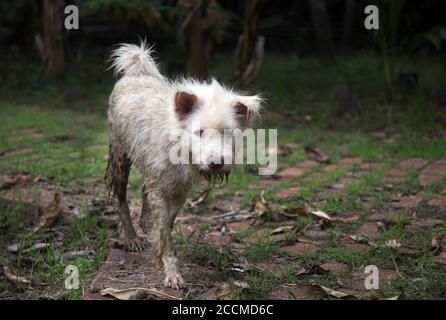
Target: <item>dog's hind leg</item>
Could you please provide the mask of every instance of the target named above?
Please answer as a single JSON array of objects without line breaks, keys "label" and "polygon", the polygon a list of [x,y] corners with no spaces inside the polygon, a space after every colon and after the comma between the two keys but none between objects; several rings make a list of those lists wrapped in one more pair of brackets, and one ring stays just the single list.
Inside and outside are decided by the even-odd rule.
[{"label": "dog's hind leg", "polygon": [[109,186],[113,188],[114,194],[118,199],[118,210],[124,233],[124,239],[117,244],[121,246],[126,250],[131,251],[142,251],[144,248],[144,240],[137,236],[132,224],[129,208],[127,202],[127,187],[130,170],[132,163],[125,153],[121,151],[113,145],[110,147],[109,162],[107,172],[107,177],[111,180]]}]

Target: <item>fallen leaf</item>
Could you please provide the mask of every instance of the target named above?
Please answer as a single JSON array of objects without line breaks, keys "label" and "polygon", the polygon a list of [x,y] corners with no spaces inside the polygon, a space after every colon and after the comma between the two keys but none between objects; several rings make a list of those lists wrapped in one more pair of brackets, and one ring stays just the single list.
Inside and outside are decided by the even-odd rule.
[{"label": "fallen leaf", "polygon": [[305,152],[309,155],[310,159],[320,163],[328,163],[329,161],[329,157],[319,148],[310,146],[306,146],[308,147],[305,147]]},{"label": "fallen leaf", "polygon": [[270,212],[270,208],[268,203],[265,197],[263,191],[262,193],[254,198],[252,203],[253,207],[253,209],[258,216],[262,216]]},{"label": "fallen leaf", "polygon": [[310,213],[319,218],[324,219],[322,220],[333,221],[337,219],[331,217],[324,212],[319,210],[315,210],[317,211],[310,211]]},{"label": "fallen leaf", "polygon": [[387,240],[384,245],[383,247],[396,248],[394,249],[399,248],[401,247],[401,243],[395,239],[390,239],[392,240]]},{"label": "fallen leaf", "polygon": [[51,226],[58,216],[61,210],[61,206],[62,198],[61,194],[57,191],[54,195],[54,199],[53,200],[48,206],[45,212],[44,212],[40,218],[40,221],[38,225],[33,229],[33,233],[34,233],[38,231],[43,228],[45,228]]},{"label": "fallen leaf", "polygon": [[197,196],[191,199],[188,199],[187,202],[191,207],[195,207],[205,201],[209,195],[212,188],[207,188],[199,193]]},{"label": "fallen leaf", "polygon": [[20,172],[16,175],[12,177],[8,176],[2,178],[0,182],[0,190],[3,189],[8,189],[20,184],[24,184],[30,182],[31,180],[31,175],[28,173],[24,171]]},{"label": "fallen leaf", "polygon": [[309,270],[308,270],[303,274],[314,275],[323,275],[328,273],[328,271],[323,268],[319,265],[312,265]]},{"label": "fallen leaf", "polygon": [[430,250],[434,255],[440,253],[442,248],[441,247],[440,242],[438,238],[439,237],[433,237],[431,241],[431,246]]},{"label": "fallen leaf", "polygon": [[355,295],[349,294],[334,290],[330,288],[322,286],[317,286],[321,289],[330,297],[332,297],[338,299],[357,299],[357,297]]},{"label": "fallen leaf", "polygon": [[123,289],[108,288],[101,290],[100,293],[103,296],[110,296],[116,299],[121,300],[129,300],[142,299],[148,296],[155,296],[159,298],[168,299],[179,300],[179,298],[168,294],[154,288],[142,288],[137,287],[133,288]]},{"label": "fallen leaf", "polygon": [[386,298],[381,299],[383,300],[400,300],[401,296],[401,294],[398,295]]},{"label": "fallen leaf", "polygon": [[302,207],[297,207],[295,208],[285,209],[284,211],[280,212],[280,215],[282,215],[288,218],[292,218],[293,219],[299,216],[304,216],[308,213],[307,212],[306,208]]},{"label": "fallen leaf", "polygon": [[79,251],[73,251],[67,252],[62,255],[63,258],[68,259],[72,259],[76,258],[90,256],[92,256],[96,253],[92,250],[83,250]]},{"label": "fallen leaf", "polygon": [[250,285],[246,282],[235,280],[237,281],[233,281],[233,285],[241,288],[242,289],[249,289],[250,287]]},{"label": "fallen leaf", "polygon": [[271,235],[279,234],[284,233],[288,231],[294,230],[295,226],[282,226],[277,228],[272,231],[271,230]]},{"label": "fallen leaf", "polygon": [[27,253],[31,251],[44,249],[48,247],[49,247],[50,244],[48,243],[36,243],[29,247],[22,246],[18,244],[14,244],[7,247],[7,251],[11,253],[16,253],[19,251],[21,251],[23,253]]},{"label": "fallen leaf", "polygon": [[34,282],[30,279],[28,279],[24,277],[13,274],[9,268],[10,267],[4,266],[3,267],[3,274],[4,274],[6,279],[12,283],[16,285],[30,285]]},{"label": "fallen leaf", "polygon": [[291,143],[286,143],[278,146],[278,150],[277,155],[280,156],[286,156],[292,153],[296,147],[296,145]]},{"label": "fallen leaf", "polygon": [[243,290],[249,288],[249,286],[247,283],[239,281],[235,281],[232,283],[225,283],[219,286],[215,291],[215,298],[219,300],[232,300],[238,296]]}]

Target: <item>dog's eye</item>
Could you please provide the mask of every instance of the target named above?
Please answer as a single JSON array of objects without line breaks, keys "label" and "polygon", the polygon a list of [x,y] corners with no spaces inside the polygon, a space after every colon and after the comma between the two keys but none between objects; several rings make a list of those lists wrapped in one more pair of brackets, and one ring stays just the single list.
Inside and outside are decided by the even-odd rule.
[{"label": "dog's eye", "polygon": [[203,135],[204,131],[203,129],[199,130],[195,132],[196,135],[201,137]]}]

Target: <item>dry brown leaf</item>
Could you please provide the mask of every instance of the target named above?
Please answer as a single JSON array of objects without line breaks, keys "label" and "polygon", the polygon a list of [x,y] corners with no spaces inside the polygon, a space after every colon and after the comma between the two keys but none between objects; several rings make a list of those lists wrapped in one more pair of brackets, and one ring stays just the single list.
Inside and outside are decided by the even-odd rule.
[{"label": "dry brown leaf", "polygon": [[317,217],[322,219],[324,220],[331,221],[335,221],[336,219],[331,217],[324,212],[319,210],[314,210],[316,211],[310,211],[310,213]]},{"label": "dry brown leaf", "polygon": [[422,254],[422,250],[412,247],[402,246],[398,248],[397,249],[397,253],[398,255],[414,257],[418,257]]},{"label": "dry brown leaf", "polygon": [[73,259],[81,257],[92,256],[95,254],[95,251],[91,250],[83,250],[79,251],[73,251],[67,252],[62,255],[63,258],[68,259]]},{"label": "dry brown leaf", "polygon": [[243,290],[249,288],[249,284],[245,282],[239,281],[235,281],[231,283],[226,283],[219,286],[215,292],[215,295],[218,300],[232,300]]},{"label": "dry brown leaf", "polygon": [[437,254],[441,251],[441,247],[440,242],[438,238],[439,237],[433,237],[431,241],[431,249],[430,249],[433,254]]},{"label": "dry brown leaf", "polygon": [[187,203],[192,207],[195,207],[205,201],[209,195],[212,188],[207,188],[199,193],[197,196],[191,199],[188,199]]},{"label": "dry brown leaf", "polygon": [[303,207],[295,207],[297,208],[293,208],[287,209],[279,213],[282,215],[288,218],[295,218],[299,216],[305,216],[307,213],[307,209]]},{"label": "dry brown leaf", "polygon": [[22,251],[22,253],[27,253],[34,250],[39,250],[44,249],[50,246],[50,244],[41,242],[42,243],[36,243],[29,247],[25,247],[18,244],[14,244],[7,247],[7,251],[11,253],[17,253],[18,251]]},{"label": "dry brown leaf", "polygon": [[222,286],[218,287],[218,288],[215,293],[217,299],[222,300],[231,300],[240,292],[241,288],[239,287],[234,286],[230,284],[223,284]]},{"label": "dry brown leaf", "polygon": [[40,221],[38,225],[33,229],[33,233],[37,232],[38,231],[43,228],[45,228],[51,226],[58,216],[61,210],[62,197],[60,192],[55,192],[53,201],[49,204],[47,208],[40,218]]},{"label": "dry brown leaf", "polygon": [[338,299],[357,299],[357,297],[351,294],[349,294],[334,290],[330,288],[322,286],[317,286],[321,289],[330,297]]},{"label": "dry brown leaf", "polygon": [[25,172],[19,172],[18,174],[12,177],[8,176],[2,178],[0,182],[0,190],[3,189],[8,189],[20,184],[24,184],[30,182],[31,180],[31,176],[29,173]]},{"label": "dry brown leaf", "polygon": [[294,230],[295,226],[282,226],[280,227],[279,227],[271,231],[271,235],[279,234],[284,233],[288,231]]},{"label": "dry brown leaf", "polygon": [[310,146],[306,146],[308,147],[305,147],[305,152],[309,155],[310,159],[320,163],[328,163],[329,161],[329,157],[319,148]]},{"label": "dry brown leaf", "polygon": [[270,212],[270,208],[266,199],[264,196],[264,195],[263,191],[260,195],[256,196],[253,200],[253,209],[258,216],[262,216]]},{"label": "dry brown leaf", "polygon": [[101,296],[109,296],[119,300],[134,300],[140,298],[140,299],[149,296],[155,296],[159,298],[179,300],[179,298],[168,294],[154,288],[144,288],[134,287],[136,288],[119,289],[111,288],[107,288],[100,291]]},{"label": "dry brown leaf", "polygon": [[392,240],[387,240],[383,246],[384,247],[392,248],[396,249],[401,247],[401,243],[398,240],[394,239],[390,239]]},{"label": "dry brown leaf", "polygon": [[277,156],[286,156],[292,153],[296,149],[296,145],[292,143],[286,143],[278,146]]},{"label": "dry brown leaf", "polygon": [[16,285],[30,285],[32,284],[32,280],[21,276],[18,276],[12,273],[8,266],[3,266],[3,274],[4,274],[6,279],[12,283]]}]

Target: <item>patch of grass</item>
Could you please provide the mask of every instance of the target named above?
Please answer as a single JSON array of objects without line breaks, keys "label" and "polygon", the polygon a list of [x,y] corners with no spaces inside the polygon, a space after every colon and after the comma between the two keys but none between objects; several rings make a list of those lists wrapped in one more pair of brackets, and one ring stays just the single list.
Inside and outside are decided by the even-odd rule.
[{"label": "patch of grass", "polygon": [[[50,229],[41,231],[35,234],[30,233],[31,228],[22,221],[7,222],[8,230],[0,239],[1,245],[0,256],[5,264],[10,266],[13,273],[29,279],[36,279],[46,285],[39,287],[22,286],[14,287],[5,281],[3,285],[7,291],[7,296],[14,297],[38,298],[57,294],[61,292],[68,298],[80,298],[84,289],[89,285],[91,275],[105,259],[108,253],[108,245],[109,229],[98,227],[94,213],[86,211],[84,219],[72,218],[67,228],[57,229],[59,233]],[[67,275],[63,272],[69,264],[78,267],[80,286],[79,290],[66,290],[64,284]],[[29,210],[24,204],[20,202],[16,204],[10,204],[6,207],[2,206],[1,217],[11,217],[19,209],[29,213]],[[83,250],[93,250],[95,254],[73,259],[64,258],[63,253]],[[13,256],[6,252],[6,245],[19,243],[19,251]],[[24,250],[36,243],[44,243],[48,245],[45,249]],[[22,231],[17,233],[19,226]]]},{"label": "patch of grass", "polygon": [[225,273],[228,271],[229,262],[233,261],[228,247],[217,247],[213,245],[205,243],[199,242],[190,246],[191,259],[199,264],[204,265],[209,265],[215,268],[219,271]]},{"label": "patch of grass", "polygon": [[[421,190],[417,183],[417,171],[408,172],[405,182],[389,187],[383,181],[386,170],[405,158],[420,157],[430,161],[446,158],[446,142],[442,125],[437,119],[438,106],[432,95],[444,76],[444,60],[402,59],[401,68],[418,72],[421,81],[419,90],[399,96],[390,104],[386,101],[384,80],[381,73],[379,57],[373,52],[358,52],[341,56],[330,66],[322,64],[314,57],[286,56],[276,53],[268,53],[258,79],[250,91],[263,93],[268,102],[261,127],[278,129],[279,144],[292,142],[296,145],[293,154],[279,158],[279,170],[308,158],[303,147],[316,145],[329,155],[333,164],[345,156],[359,156],[368,161],[381,162],[382,166],[328,197],[318,208],[332,215],[356,210],[362,217],[357,223],[329,226],[330,236],[317,253],[292,255],[296,262],[307,266],[332,260],[346,263],[350,269],[346,272],[294,277],[290,267],[283,278],[289,283],[314,283],[335,288],[339,280],[351,277],[351,271],[367,264],[394,269],[396,264],[404,276],[383,285],[383,290],[389,294],[403,292],[410,298],[437,298],[445,296],[444,275],[433,262],[429,250],[432,237],[446,232],[444,225],[419,232],[407,231],[404,218],[387,227],[376,241],[380,245],[393,238],[421,249],[421,255],[417,258],[398,255],[393,249],[376,248],[365,254],[344,247],[339,243],[344,233],[352,232],[371,208],[384,208],[392,195],[398,192],[407,193]],[[5,152],[0,161],[0,172],[13,174],[25,170],[36,176],[52,177],[66,188],[102,180],[108,151],[106,113],[107,98],[114,81],[102,62],[91,61],[70,65],[64,77],[47,78],[43,69],[30,64],[18,63],[9,65],[0,92],[0,149]],[[46,250],[20,251],[13,257],[0,249],[0,259],[8,263],[17,274],[39,278],[48,284],[48,294],[62,289],[69,299],[79,299],[82,290],[65,291],[63,284],[65,267],[71,263],[79,267],[82,289],[87,285],[91,275],[105,258],[108,248],[109,231],[97,225],[96,213],[82,207],[83,219],[73,219],[58,232],[45,231],[32,236],[23,231],[33,222],[26,206],[18,198],[15,205],[0,200],[0,248],[15,242],[30,245],[39,241],[50,244]],[[289,208],[300,207],[312,202],[317,191],[332,184],[348,173],[350,169],[338,169],[318,177],[313,174],[324,165],[320,165],[299,178],[279,183],[264,193],[276,213],[281,205]],[[179,248],[184,248],[192,261],[211,268],[226,281],[229,264],[237,259],[229,247],[216,247],[202,242],[190,244],[190,239],[178,233]],[[235,167],[224,192],[229,195],[239,192],[241,206],[248,206],[259,189],[249,188],[261,179],[255,174],[248,173],[245,167]],[[341,117],[334,116],[337,107],[332,92],[338,85],[348,85],[358,91],[358,111]],[[241,298],[264,298],[280,280],[263,273],[249,273],[247,280],[251,287],[242,294]],[[266,237],[246,247],[243,253],[249,261],[267,260],[279,254],[277,244]],[[0,298],[14,297],[37,298],[46,292],[24,287],[16,288],[2,278],[0,282]],[[217,57],[212,73],[223,79],[231,69],[231,59],[225,55]],[[273,195],[279,190],[296,184],[302,187],[295,198],[276,200]],[[61,256],[65,251],[95,249],[96,255],[68,260]],[[446,178],[423,190],[427,197],[432,197],[446,187]],[[383,141],[369,136],[369,131],[381,131],[395,141]],[[311,216],[297,217],[298,231],[314,221]],[[130,184],[132,191],[139,185],[140,177],[136,170],[132,170]],[[429,216],[441,215],[422,205],[418,214]],[[239,240],[254,233],[253,227],[236,235]],[[194,208],[186,207],[187,212],[198,214],[205,210],[201,206]],[[205,231],[212,227],[207,222],[199,226]],[[218,198],[211,195],[207,203],[213,203]],[[60,232],[64,235],[62,245],[58,245]],[[23,86],[23,74],[30,75]],[[367,209],[363,198],[368,197]]]},{"label": "patch of grass", "polygon": [[254,271],[249,272],[248,280],[249,288],[241,291],[240,296],[241,299],[264,299],[268,298],[268,295],[277,282],[277,278],[273,274],[266,272],[259,272],[254,270]]},{"label": "patch of grass", "polygon": [[262,239],[253,244],[250,245],[246,248],[245,253],[246,257],[250,260],[255,261],[264,260],[268,259],[272,257],[277,253],[278,249],[278,248],[277,244],[273,242],[268,239]]}]

